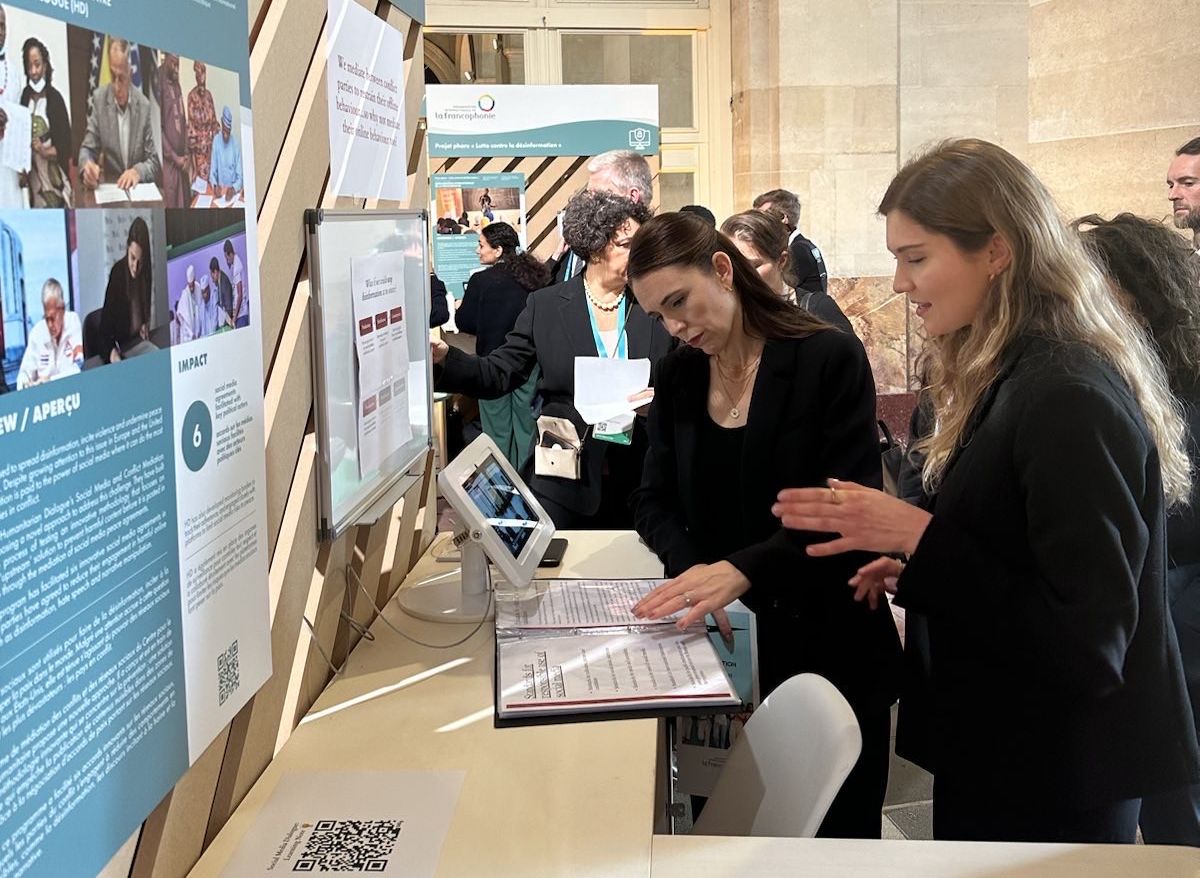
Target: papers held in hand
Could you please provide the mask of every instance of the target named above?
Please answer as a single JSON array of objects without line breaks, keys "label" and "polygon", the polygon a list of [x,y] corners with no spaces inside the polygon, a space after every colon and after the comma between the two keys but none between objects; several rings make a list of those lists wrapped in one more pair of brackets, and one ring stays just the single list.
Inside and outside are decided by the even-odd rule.
[{"label": "papers held in hand", "polygon": [[584,713],[598,719],[619,715],[670,715],[689,708],[736,709],[741,703],[702,624],[681,632],[674,627],[675,617],[647,623],[632,616],[629,609],[662,580],[549,580],[534,597],[497,596],[497,715],[500,720],[524,717],[564,718]]},{"label": "papers held in hand", "polygon": [[629,402],[630,397],[646,389],[649,383],[651,366],[649,359],[625,359],[594,357],[575,357],[575,406],[586,423],[594,425],[632,414],[639,403]]}]

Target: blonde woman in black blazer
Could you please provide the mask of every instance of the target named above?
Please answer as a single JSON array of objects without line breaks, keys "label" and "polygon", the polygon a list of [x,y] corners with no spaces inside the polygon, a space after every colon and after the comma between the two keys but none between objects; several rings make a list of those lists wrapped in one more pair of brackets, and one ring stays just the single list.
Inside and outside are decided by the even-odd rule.
[{"label": "blonde woman in black blazer", "polygon": [[739,596],[757,613],[760,681],[763,696],[796,673],[817,672],[833,682],[853,706],[863,734],[863,753],[824,820],[821,836],[878,838],[887,779],[890,735],[889,708],[896,696],[899,641],[889,610],[856,603],[844,583],[869,557],[810,558],[804,548],[817,537],[783,529],[770,511],[778,492],[793,484],[820,485],[831,475],[880,485],[881,469],[875,418],[875,390],[866,354],[857,338],[832,328],[775,294],[729,239],[689,214],[661,215],[643,226],[630,249],[629,277],[640,304],[686,345],[667,356],[659,367],[649,422],[650,447],[634,505],[637,531],[663,561],[670,580],[634,609],[650,619],[690,607],[689,622],[713,611],[721,627],[728,627],[721,608]]},{"label": "blonde woman in black blazer", "polygon": [[946,839],[1051,842],[1134,842],[1141,797],[1196,780],[1200,761],[1177,648],[1165,607],[1166,506],[1185,500],[1190,481],[1182,420],[1173,405],[1163,370],[1147,338],[1116,300],[1075,233],[1063,227],[1051,196],[1025,165],[993,143],[965,139],[946,143],[902,169],[883,198],[889,248],[897,257],[895,288],[914,302],[932,341],[928,390],[936,427],[919,443],[930,500],[922,510],[870,488],[845,482],[784,492],[777,510],[787,527],[834,532],[837,539],[808,549],[819,558],[849,550],[908,553],[908,563],[880,557],[851,579],[859,595],[875,603],[885,589],[928,619],[933,700],[934,835]]}]

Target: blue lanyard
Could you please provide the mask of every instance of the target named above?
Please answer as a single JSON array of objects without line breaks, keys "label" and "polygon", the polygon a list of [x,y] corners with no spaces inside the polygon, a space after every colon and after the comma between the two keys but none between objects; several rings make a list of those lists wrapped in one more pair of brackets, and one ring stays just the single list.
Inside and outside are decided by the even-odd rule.
[{"label": "blue lanyard", "polygon": [[[625,334],[626,310],[627,297],[623,294],[617,311],[618,337],[616,352],[612,356],[619,359],[627,359],[627,346]],[[589,303],[585,301],[596,348],[600,357],[606,358],[610,356],[601,336],[593,309]]]}]

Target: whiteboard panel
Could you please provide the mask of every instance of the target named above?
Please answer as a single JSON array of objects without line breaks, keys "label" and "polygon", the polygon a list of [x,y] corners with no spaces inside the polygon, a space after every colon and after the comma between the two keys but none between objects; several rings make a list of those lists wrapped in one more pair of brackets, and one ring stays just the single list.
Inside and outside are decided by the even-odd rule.
[{"label": "whiteboard panel", "polygon": [[[421,474],[413,471],[431,445],[432,391],[428,321],[429,299],[428,222],[425,210],[385,211],[351,211],[309,210],[306,215],[310,274],[314,359],[314,400],[320,461],[320,537],[332,539],[354,524],[367,523],[394,503]],[[361,466],[371,459],[371,449],[360,435],[364,396],[372,389],[364,385],[365,371],[355,344],[354,265],[363,266],[382,254],[391,254],[399,268],[404,304],[404,344],[407,349],[407,412],[411,438],[383,456],[377,466]]]}]

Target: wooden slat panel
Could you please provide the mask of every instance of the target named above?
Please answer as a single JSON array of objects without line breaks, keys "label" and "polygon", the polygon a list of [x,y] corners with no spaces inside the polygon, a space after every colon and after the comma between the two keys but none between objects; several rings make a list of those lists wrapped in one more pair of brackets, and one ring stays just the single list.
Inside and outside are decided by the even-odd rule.
[{"label": "wooden slat panel", "polygon": [[131,878],[183,878],[199,858],[204,846],[204,828],[208,820],[218,776],[224,755],[228,734],[226,729],[209,745],[190,769],[144,823],[142,836],[130,874]]},{"label": "wooden slat panel", "polygon": [[260,192],[265,192],[268,188],[305,81],[316,53],[327,7],[327,0],[272,0],[251,51],[251,82],[254,137],[255,180]]},{"label": "wooden slat panel", "polygon": [[229,746],[209,822],[209,836],[213,837],[274,756],[280,733],[280,719],[298,643],[307,634],[302,621],[306,594],[293,586],[309,577],[316,562],[317,548],[314,536],[317,518],[316,459],[313,439],[310,435],[304,444],[292,485],[290,500],[281,531],[278,557],[270,572],[270,589],[272,597],[272,676],[241,713],[231,729]]},{"label": "wooden slat panel", "polygon": [[[303,280],[296,287],[280,341],[274,370],[265,392],[267,505],[267,530],[269,557],[273,558],[277,539],[296,468],[296,451],[303,440],[312,404],[312,369],[308,280]],[[306,539],[315,539],[315,532],[305,535]]]},{"label": "wooden slat panel", "polygon": [[293,120],[282,148],[273,185],[266,192],[259,219],[260,261],[260,287],[263,291],[262,314],[265,371],[269,371],[282,325],[303,257],[304,239],[302,223],[304,210],[317,204],[329,167],[329,152],[325,98],[325,49],[323,33],[311,63]]}]

